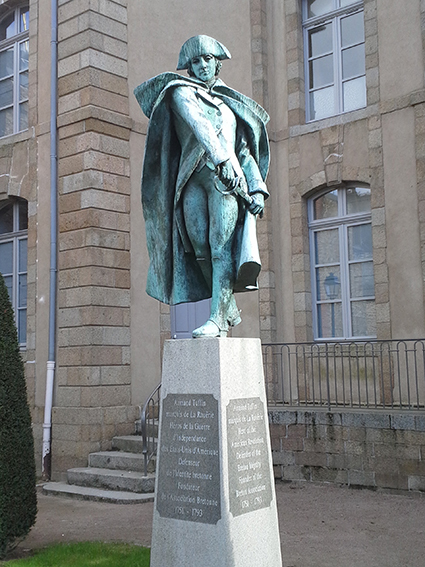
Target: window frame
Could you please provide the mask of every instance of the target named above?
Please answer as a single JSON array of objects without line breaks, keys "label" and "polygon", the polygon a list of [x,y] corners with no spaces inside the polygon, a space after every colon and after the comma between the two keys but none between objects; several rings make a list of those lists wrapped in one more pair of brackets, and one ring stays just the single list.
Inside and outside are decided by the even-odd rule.
[{"label": "window frame", "polygon": [[[372,335],[354,335],[353,330],[353,321],[351,309],[352,303],[363,301],[375,301],[375,294],[358,297],[353,296],[350,287],[350,265],[373,262],[373,240],[372,244],[372,253],[370,259],[358,260],[349,258],[349,245],[348,228],[363,225],[370,225],[372,231],[372,211],[347,214],[347,190],[355,188],[362,188],[371,189],[366,185],[356,183],[339,187],[327,188],[318,192],[309,198],[307,205],[308,215],[309,243],[311,278],[312,304],[313,333],[315,342],[328,341],[339,342],[357,340],[363,340],[367,341],[376,339],[376,332]],[[339,262],[323,264],[316,262],[316,254],[315,233],[332,229],[338,229]],[[317,292],[316,270],[322,267],[333,266],[339,265],[340,277],[340,298],[330,299],[318,299]],[[341,337],[331,336],[319,336],[319,305],[336,305],[337,303],[341,304],[342,327],[343,333]],[[337,216],[314,220],[314,202],[323,195],[337,190],[338,204]],[[375,281],[372,287],[375,291]]]},{"label": "window frame", "polygon": [[[5,202],[4,207],[0,207],[0,216],[3,208],[9,204],[12,204],[13,228],[11,232],[0,234],[0,244],[12,243],[12,273],[2,274],[6,277],[12,276],[12,294],[11,301],[14,313],[15,324],[18,332],[18,340],[21,349],[25,349],[27,332],[27,300],[28,280],[26,284],[26,300],[24,305],[19,305],[20,294],[19,285],[20,276],[24,276],[28,277],[28,259],[26,263],[25,270],[20,270],[20,242],[26,241],[26,259],[28,252],[28,228],[24,229],[19,229],[20,215],[19,206],[25,199],[10,199]],[[25,341],[20,341],[21,330],[20,314],[25,311]]]},{"label": "window frame", "polygon": [[[14,14],[14,20],[17,31],[13,36],[0,41],[0,54],[12,48],[13,50],[13,74],[6,75],[0,79],[3,80],[9,78],[13,78],[13,89],[12,104],[8,104],[4,106],[0,107],[0,112],[12,108],[13,116],[13,125],[12,132],[2,135],[0,134],[0,139],[28,130],[28,109],[29,95],[21,100],[20,97],[21,77],[25,72],[29,74],[29,65],[24,69],[20,70],[20,46],[28,41],[28,55],[29,53],[29,15],[28,18],[28,29],[23,31],[19,31],[20,27],[20,16],[23,9],[28,8],[28,16],[29,14],[29,4],[22,3],[9,11],[0,18],[0,23],[9,18],[12,13]],[[21,128],[20,122],[21,114],[21,106],[27,102],[27,122],[25,126]]]},{"label": "window frame", "polygon": [[[308,18],[308,0],[303,0],[302,5],[302,19],[304,54],[305,99],[306,122],[314,122],[361,109],[367,107],[366,78],[366,68],[364,73],[343,79],[342,68],[342,53],[347,49],[361,44],[365,45],[365,40],[361,43],[354,43],[347,46],[342,46],[340,22],[346,17],[358,13],[364,13],[364,0],[359,0],[347,6],[334,9],[322,15]],[[332,24],[332,30],[333,82],[326,86],[334,85],[334,111],[327,116],[316,118],[311,116],[312,104],[311,106],[310,93],[322,90],[327,87],[322,85],[320,88],[310,88],[310,70],[309,68],[310,60],[318,59],[324,56],[324,53],[319,56],[310,58],[309,53],[309,32],[313,29],[324,24]],[[365,76],[365,104],[354,109],[344,110],[343,105],[343,84],[348,81]]]}]

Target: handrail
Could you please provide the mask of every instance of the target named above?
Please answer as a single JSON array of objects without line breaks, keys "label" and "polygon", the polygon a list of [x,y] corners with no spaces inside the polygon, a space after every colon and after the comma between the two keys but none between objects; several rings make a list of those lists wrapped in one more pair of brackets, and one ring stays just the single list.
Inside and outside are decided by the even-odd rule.
[{"label": "handrail", "polygon": [[140,413],[142,440],[142,453],[144,456],[144,475],[147,476],[148,466],[152,459],[157,454],[157,441],[156,426],[159,421],[159,415],[160,407],[159,403],[160,399],[160,395],[161,383],[155,388],[146,401],[143,407],[139,406]]}]

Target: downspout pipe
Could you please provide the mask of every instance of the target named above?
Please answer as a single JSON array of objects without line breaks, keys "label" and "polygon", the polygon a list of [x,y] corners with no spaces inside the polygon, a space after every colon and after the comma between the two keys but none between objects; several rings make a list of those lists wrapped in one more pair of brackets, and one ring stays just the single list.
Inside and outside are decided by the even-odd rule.
[{"label": "downspout pipe", "polygon": [[43,429],[42,468],[42,477],[47,480],[51,478],[51,442],[52,414],[54,383],[56,360],[56,315],[57,293],[57,220],[58,200],[57,196],[58,188],[57,117],[58,85],[58,4],[57,0],[51,0],[51,81],[50,104],[50,278],[49,301],[49,335],[45,403]]}]

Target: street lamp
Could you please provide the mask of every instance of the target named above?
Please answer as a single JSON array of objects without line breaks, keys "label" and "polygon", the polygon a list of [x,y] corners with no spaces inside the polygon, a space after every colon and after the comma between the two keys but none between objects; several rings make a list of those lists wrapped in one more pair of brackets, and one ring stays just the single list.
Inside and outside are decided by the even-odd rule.
[{"label": "street lamp", "polygon": [[334,300],[339,296],[340,283],[337,276],[331,271],[325,279],[323,283],[326,295],[328,299],[332,301],[331,306],[331,319],[332,333],[332,337],[335,337],[335,305]]}]

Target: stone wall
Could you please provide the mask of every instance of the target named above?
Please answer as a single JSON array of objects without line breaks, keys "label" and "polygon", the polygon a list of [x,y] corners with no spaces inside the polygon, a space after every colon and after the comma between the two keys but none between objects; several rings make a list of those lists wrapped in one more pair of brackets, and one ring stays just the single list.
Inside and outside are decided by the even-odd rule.
[{"label": "stone wall", "polygon": [[328,482],[356,487],[379,488],[419,491],[425,491],[425,414],[414,412],[362,411],[328,412],[324,410],[302,411],[288,411],[272,408],[269,412],[275,478],[290,481]]}]

